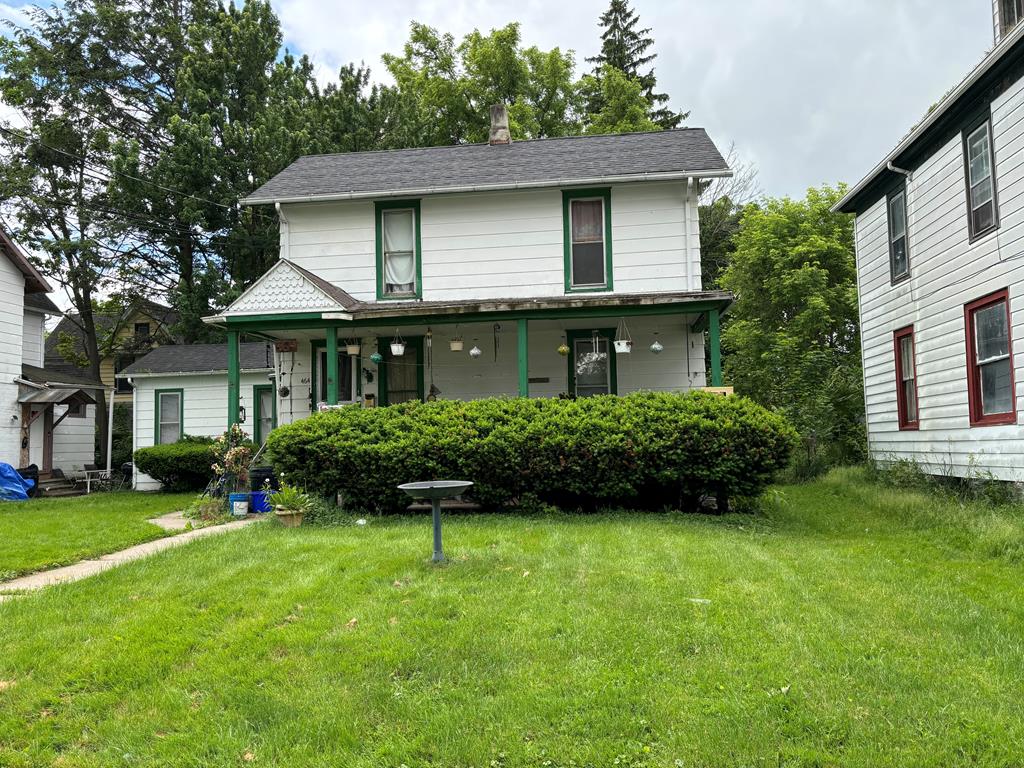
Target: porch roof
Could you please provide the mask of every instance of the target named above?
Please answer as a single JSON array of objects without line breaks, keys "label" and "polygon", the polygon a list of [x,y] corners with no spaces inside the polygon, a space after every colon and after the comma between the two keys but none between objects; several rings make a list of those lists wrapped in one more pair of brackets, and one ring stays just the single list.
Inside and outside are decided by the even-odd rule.
[{"label": "porch roof", "polygon": [[81,389],[104,390],[110,387],[85,375],[71,373],[58,369],[46,368],[23,364],[20,378],[25,382],[45,388],[54,389]]},{"label": "porch roof", "polygon": [[208,324],[243,329],[297,328],[325,324],[340,327],[362,327],[381,324],[462,323],[503,319],[550,319],[580,317],[692,314],[702,313],[714,309],[724,313],[733,302],[733,294],[723,291],[699,291],[695,292],[664,292],[573,295],[518,298],[418,301],[355,302],[348,306],[312,312],[225,313],[204,319]]}]

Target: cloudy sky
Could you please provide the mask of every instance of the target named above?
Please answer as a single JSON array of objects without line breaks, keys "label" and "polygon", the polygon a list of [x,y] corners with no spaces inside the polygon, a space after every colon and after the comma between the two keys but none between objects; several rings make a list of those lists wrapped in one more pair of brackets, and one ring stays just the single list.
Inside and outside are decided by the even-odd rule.
[{"label": "cloudy sky", "polygon": [[[659,86],[671,95],[674,108],[691,110],[690,125],[706,127],[722,149],[734,142],[744,158],[759,166],[761,187],[769,194],[800,195],[808,186],[841,180],[854,182],[866,173],[946,91],[955,85],[992,45],[991,0],[632,0],[644,26],[651,26],[656,43]],[[520,20],[525,44],[575,50],[578,63],[598,49],[597,19],[608,0],[379,0],[357,3],[346,0],[272,0],[282,21],[289,48],[309,54],[328,73],[348,61],[364,61],[382,78],[381,53],[400,50],[412,18],[460,36],[473,28],[486,30]]]},{"label": "cloudy sky", "polygon": [[[656,43],[658,85],[672,97],[672,107],[691,110],[690,125],[706,127],[723,151],[734,142],[743,159],[758,166],[762,190],[771,195],[800,195],[808,186],[837,181],[856,182],[884,156],[935,101],[956,84],[992,45],[990,0],[632,0],[644,26],[651,26]],[[380,54],[400,51],[413,18],[459,37],[475,28],[485,31],[518,19],[525,44],[575,50],[578,64],[599,49],[597,21],[608,0],[271,0],[281,19],[290,51],[310,54],[326,81],[344,62],[366,62],[379,80],[386,78]],[[0,0],[0,16],[22,24],[24,0]]]}]

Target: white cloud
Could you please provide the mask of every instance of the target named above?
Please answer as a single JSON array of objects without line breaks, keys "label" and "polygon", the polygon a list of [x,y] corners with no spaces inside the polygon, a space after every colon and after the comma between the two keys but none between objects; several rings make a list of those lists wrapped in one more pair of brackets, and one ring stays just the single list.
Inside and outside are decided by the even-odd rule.
[{"label": "white cloud", "polygon": [[[693,111],[688,124],[705,126],[723,149],[734,140],[744,157],[759,164],[762,184],[769,194],[800,194],[807,186],[842,180],[853,182],[870,169],[943,93],[953,86],[991,45],[990,0],[744,0],[633,0],[643,25],[653,27],[660,87],[672,96],[674,107]],[[347,61],[366,61],[378,81],[386,79],[379,57],[385,52],[398,52],[407,37],[409,21],[416,19],[460,37],[474,28],[488,30],[519,19],[526,44],[576,50],[578,66],[599,47],[597,19],[608,3],[603,0],[562,2],[481,0],[381,0],[356,6],[343,0],[273,0],[291,50],[309,53],[329,75]]]}]

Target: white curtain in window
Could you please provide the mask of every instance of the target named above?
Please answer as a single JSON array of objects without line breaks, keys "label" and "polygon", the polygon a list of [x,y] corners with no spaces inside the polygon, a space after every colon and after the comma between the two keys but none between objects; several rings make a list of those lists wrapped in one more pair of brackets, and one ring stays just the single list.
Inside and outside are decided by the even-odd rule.
[{"label": "white curtain in window", "polygon": [[397,211],[386,211],[383,216],[383,242],[385,269],[385,282],[389,285],[402,287],[411,291],[415,284],[414,222],[412,210],[399,210]]},{"label": "white curtain in window", "polygon": [[603,237],[602,200],[574,200],[572,204],[572,242],[577,243],[601,241]]}]

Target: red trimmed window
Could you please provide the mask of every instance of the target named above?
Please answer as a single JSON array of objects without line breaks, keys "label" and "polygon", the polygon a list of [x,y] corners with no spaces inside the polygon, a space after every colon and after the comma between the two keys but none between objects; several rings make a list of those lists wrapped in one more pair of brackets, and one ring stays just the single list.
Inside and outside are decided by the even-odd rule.
[{"label": "red trimmed window", "polygon": [[919,409],[917,387],[914,330],[912,325],[894,332],[895,364],[899,429],[904,430],[915,430],[919,428]]},{"label": "red trimmed window", "polygon": [[1012,347],[1010,308],[1008,290],[1004,289],[965,306],[965,315],[970,422],[972,426],[1016,424],[1016,403]]}]

